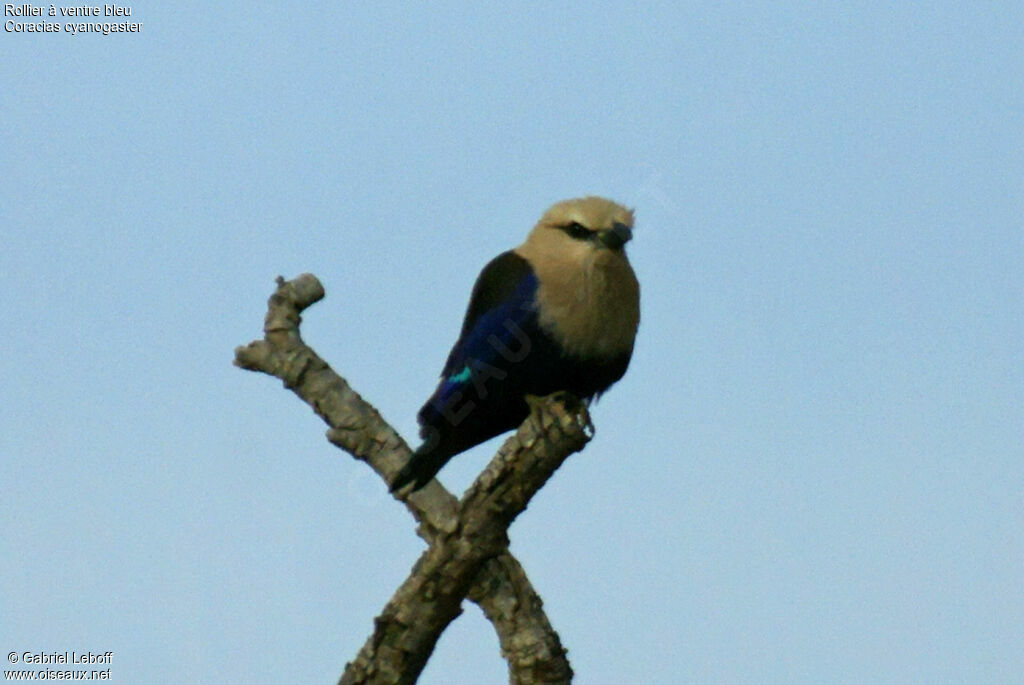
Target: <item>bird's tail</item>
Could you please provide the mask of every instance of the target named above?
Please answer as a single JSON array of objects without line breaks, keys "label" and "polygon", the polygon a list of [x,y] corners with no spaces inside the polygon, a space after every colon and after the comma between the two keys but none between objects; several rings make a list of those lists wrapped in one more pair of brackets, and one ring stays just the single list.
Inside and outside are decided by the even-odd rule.
[{"label": "bird's tail", "polygon": [[412,492],[417,491],[434,478],[451,456],[447,451],[438,449],[434,446],[426,443],[414,452],[410,459],[391,483],[389,487],[390,492],[395,492],[413,482]]}]

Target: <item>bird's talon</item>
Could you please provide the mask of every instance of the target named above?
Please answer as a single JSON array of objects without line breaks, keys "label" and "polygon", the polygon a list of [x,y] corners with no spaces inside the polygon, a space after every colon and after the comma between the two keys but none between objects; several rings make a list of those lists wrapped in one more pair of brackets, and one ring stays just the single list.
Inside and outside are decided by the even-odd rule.
[{"label": "bird's talon", "polygon": [[579,415],[578,418],[581,428],[588,439],[592,439],[595,435],[596,431],[588,412],[584,412]]}]

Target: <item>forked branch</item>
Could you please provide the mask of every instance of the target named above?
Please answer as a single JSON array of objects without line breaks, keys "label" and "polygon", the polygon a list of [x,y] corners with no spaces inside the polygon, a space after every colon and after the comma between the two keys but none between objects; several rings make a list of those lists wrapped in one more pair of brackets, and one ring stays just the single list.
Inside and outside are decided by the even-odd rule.
[{"label": "forked branch", "polygon": [[[495,628],[509,668],[510,684],[569,683],[573,675],[558,637],[543,611],[542,603],[523,570],[507,548],[506,529],[558,466],[588,441],[586,409],[575,398],[553,396],[536,403],[530,417],[505,444],[460,502],[435,480],[402,501],[420,524],[418,530],[429,546],[375,622],[375,631],[342,676],[341,683],[414,683],[444,628],[457,616],[464,596],[479,604]],[[276,291],[269,300],[263,339],[236,349],[235,365],[278,377],[329,425],[328,440],[372,467],[387,482],[391,481],[412,452],[396,431],[300,338],[301,312],[325,295],[317,278],[306,273],[289,282],[279,277]]]}]

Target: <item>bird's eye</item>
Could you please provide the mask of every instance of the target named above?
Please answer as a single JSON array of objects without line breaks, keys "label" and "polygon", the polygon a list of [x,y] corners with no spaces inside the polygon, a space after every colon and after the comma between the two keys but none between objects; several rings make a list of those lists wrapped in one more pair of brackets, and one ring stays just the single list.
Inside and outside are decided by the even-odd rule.
[{"label": "bird's eye", "polygon": [[591,238],[592,232],[578,222],[571,222],[564,227],[565,232],[574,239],[581,240],[585,240]]}]

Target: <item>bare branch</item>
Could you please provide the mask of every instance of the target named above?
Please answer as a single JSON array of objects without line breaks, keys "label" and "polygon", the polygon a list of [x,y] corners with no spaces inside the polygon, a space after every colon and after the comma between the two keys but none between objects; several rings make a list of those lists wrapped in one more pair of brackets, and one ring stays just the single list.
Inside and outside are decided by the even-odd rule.
[{"label": "bare branch", "polygon": [[[310,348],[304,344],[299,333],[300,313],[325,295],[322,286],[312,274],[304,274],[291,281],[277,280],[278,288],[268,303],[264,339],[236,349],[235,365],[279,377],[329,425],[328,440],[358,458],[367,462],[388,484],[410,456],[410,449],[393,428]],[[536,683],[569,683],[573,675],[558,636],[543,611],[542,603],[519,564],[501,542],[501,551],[480,563],[474,557],[475,575],[462,593],[478,604],[495,627],[509,667],[510,683],[521,685]],[[403,501],[420,524],[418,532],[432,545],[455,534],[458,524],[458,501],[435,480]],[[496,482],[489,468],[473,488]],[[451,621],[457,614],[458,604],[442,613]]]},{"label": "bare branch", "polygon": [[521,565],[509,552],[506,552],[487,562],[477,577],[467,596],[471,601],[476,602],[495,626],[501,643],[502,655],[508,660],[510,685],[529,685],[571,683],[573,673],[558,635],[548,621],[541,599],[533,589]]},{"label": "bare branch", "polygon": [[577,399],[569,412],[563,403],[572,405],[573,399],[553,397],[535,405],[530,417],[502,447],[489,466],[459,503],[457,532],[439,537],[416,563],[410,576],[399,588],[375,622],[375,630],[354,661],[347,666],[339,685],[371,683],[405,684],[415,682],[442,631],[460,612],[459,606],[484,562],[495,557],[507,548],[506,529],[567,456],[581,449],[589,439],[584,430],[585,408]]}]

